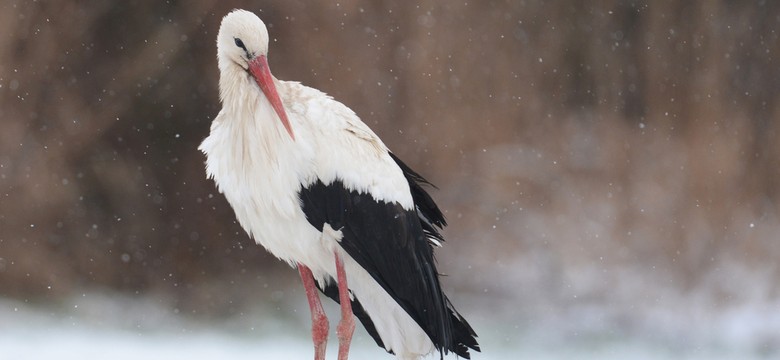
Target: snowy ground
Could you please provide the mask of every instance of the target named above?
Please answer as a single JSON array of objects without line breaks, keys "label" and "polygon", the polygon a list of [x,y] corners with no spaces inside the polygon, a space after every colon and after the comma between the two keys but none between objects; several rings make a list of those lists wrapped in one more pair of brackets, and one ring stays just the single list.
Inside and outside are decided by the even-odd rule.
[{"label": "snowy ground", "polygon": [[[312,359],[312,350],[302,313],[293,319],[271,312],[258,311],[232,319],[205,320],[184,316],[152,299],[130,299],[123,296],[86,295],[57,306],[35,306],[12,300],[0,300],[0,359],[203,359]],[[546,328],[520,330],[500,314],[483,313],[473,316],[473,326],[478,329],[484,353],[474,355],[474,359],[752,359],[770,359],[777,355],[777,349],[744,347],[727,342],[692,340],[689,346],[656,338],[622,337],[606,332],[594,333],[585,325],[572,325],[564,331]],[[360,329],[356,334],[352,354],[353,359],[392,359],[373,344],[372,340]],[[737,335],[744,321],[761,322],[766,314],[745,315],[729,330]],[[336,344],[331,340],[328,359],[335,358]],[[337,318],[337,309],[329,308],[330,318]]]}]

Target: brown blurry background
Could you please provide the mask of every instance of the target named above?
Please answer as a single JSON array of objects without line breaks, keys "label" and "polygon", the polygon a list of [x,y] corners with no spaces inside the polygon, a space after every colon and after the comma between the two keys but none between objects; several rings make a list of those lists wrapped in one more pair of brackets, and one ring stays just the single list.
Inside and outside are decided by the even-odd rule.
[{"label": "brown blurry background", "polygon": [[0,296],[35,302],[54,302],[87,290],[170,297],[180,308],[207,314],[230,313],[250,302],[272,298],[263,288],[298,285],[296,273],[252,243],[236,223],[229,205],[205,176],[204,157],[197,149],[219,109],[215,41],[221,17],[235,7],[256,12],[270,28],[270,65],[277,78],[298,81],[327,92],[354,109],[399,156],[440,187],[433,192],[450,221],[447,244],[437,254],[454,302],[470,309],[486,307],[525,314],[566,317],[559,309],[582,309],[592,305],[617,310],[598,321],[628,328],[653,316],[655,309],[726,309],[743,304],[769,304],[780,299],[780,220],[780,144],[777,140],[780,112],[780,3],[773,1],[515,1],[499,2],[297,1],[41,2],[4,0],[0,5]]}]

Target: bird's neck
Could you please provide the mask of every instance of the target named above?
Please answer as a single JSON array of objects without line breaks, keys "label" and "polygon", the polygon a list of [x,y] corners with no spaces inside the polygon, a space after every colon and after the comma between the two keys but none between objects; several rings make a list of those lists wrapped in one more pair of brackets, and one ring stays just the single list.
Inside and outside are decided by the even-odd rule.
[{"label": "bird's neck", "polygon": [[[220,77],[219,81],[220,95],[220,99],[224,107],[240,109],[254,113],[257,109],[255,107],[261,104],[270,103],[258,86],[254,78],[244,69],[234,64],[227,66],[220,66]],[[278,92],[281,98],[285,99],[285,86],[275,78],[273,78],[275,84]],[[276,117],[275,112],[272,112],[274,118]]]},{"label": "bird's neck", "polygon": [[[236,136],[251,137],[260,142],[269,150],[292,143],[292,141],[270,103],[252,77],[243,69],[235,65],[227,68],[221,68],[220,77],[220,97],[223,104],[223,112],[227,113],[224,119],[230,123],[229,127],[237,132]],[[284,87],[277,81],[277,87],[281,96],[284,96]]]},{"label": "bird's neck", "polygon": [[220,100],[226,106],[231,106],[235,104],[250,104],[257,101],[257,97],[261,95],[256,86],[253,86],[253,81],[250,75],[243,69],[236,65],[221,67],[219,84],[220,92]]}]

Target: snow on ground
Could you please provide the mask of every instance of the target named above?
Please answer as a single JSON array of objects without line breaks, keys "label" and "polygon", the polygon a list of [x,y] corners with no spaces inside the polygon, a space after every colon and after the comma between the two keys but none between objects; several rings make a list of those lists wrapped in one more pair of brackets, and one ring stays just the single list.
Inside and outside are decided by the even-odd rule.
[{"label": "snow on ground", "polygon": [[[86,295],[64,304],[39,306],[22,303],[15,300],[0,300],[0,359],[188,359],[312,359],[312,349],[306,326],[300,319],[290,319],[273,311],[254,311],[235,320],[203,320],[184,316],[152,299],[137,299],[117,296]],[[473,355],[474,359],[767,359],[777,355],[777,349],[766,348],[762,351],[734,345],[726,341],[693,341],[686,346],[652,337],[619,336],[609,332],[594,333],[588,330],[588,325],[577,325],[576,321],[565,331],[556,330],[560,326],[553,324],[534,326],[533,322],[521,322],[526,329],[521,329],[517,322],[499,311],[491,314],[489,309],[478,314],[467,307],[467,311],[473,315],[472,325],[478,330],[484,353]],[[363,330],[358,329],[352,350],[352,359],[393,359],[374,344]],[[761,323],[768,314],[746,310],[741,314],[737,313],[723,317],[726,327],[723,331],[738,337],[747,325]],[[331,334],[328,359],[336,358],[335,335]],[[337,319],[337,309],[329,308],[330,319]]]}]

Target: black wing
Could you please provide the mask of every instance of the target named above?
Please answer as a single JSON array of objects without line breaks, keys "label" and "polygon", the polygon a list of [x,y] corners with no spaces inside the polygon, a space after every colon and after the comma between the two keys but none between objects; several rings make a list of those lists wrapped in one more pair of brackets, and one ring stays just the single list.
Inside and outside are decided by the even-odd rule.
[{"label": "black wing", "polygon": [[447,225],[446,221],[442,213],[430,195],[423,189],[422,185],[428,185],[434,187],[434,185],[410,168],[392,153],[388,153],[391,157],[401,169],[409,184],[411,193],[420,219],[422,228],[427,236],[434,238],[439,241],[444,241],[443,237],[436,228],[441,229]]},{"label": "black wing", "polygon": [[[433,224],[441,228],[445,223],[440,211],[428,194],[422,189],[417,181],[422,178],[393,156],[409,181],[417,210],[406,210],[397,203],[388,203],[374,200],[371,195],[348,189],[338,180],[328,184],[318,181],[301,190],[300,195],[304,211],[310,224],[322,232],[325,222],[344,234],[340,244],[345,251],[372,276],[421,327],[431,339],[437,349],[443,353],[451,351],[466,359],[470,358],[468,348],[479,351],[474,332],[465,320],[457,313],[441,290],[431,245],[426,237],[431,236],[441,239]],[[381,344],[369,316],[357,316],[377,342]],[[333,294],[323,291],[330,298]]]}]

